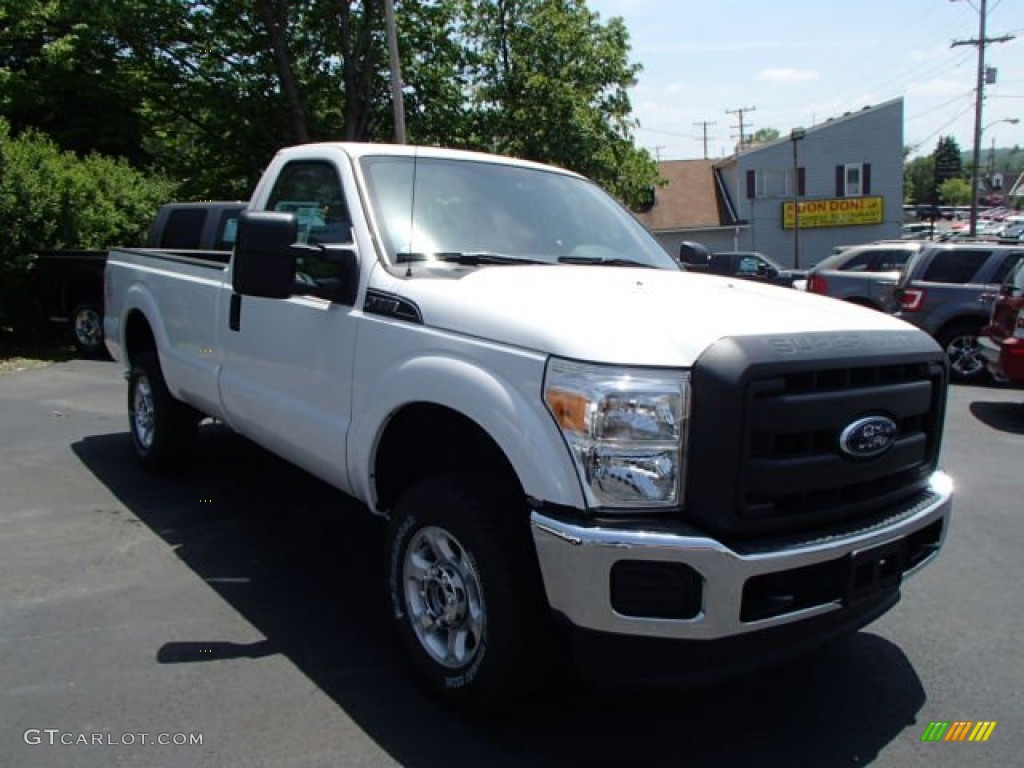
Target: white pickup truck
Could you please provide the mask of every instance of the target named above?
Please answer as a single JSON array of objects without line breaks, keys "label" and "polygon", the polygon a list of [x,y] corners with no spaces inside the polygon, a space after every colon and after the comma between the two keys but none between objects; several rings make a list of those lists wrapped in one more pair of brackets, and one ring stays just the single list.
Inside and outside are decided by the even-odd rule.
[{"label": "white pickup truck", "polygon": [[211,417],[357,498],[389,521],[386,560],[392,615],[420,676],[442,696],[464,703],[496,702],[535,688],[567,646],[583,664],[655,680],[670,669],[653,660],[672,659],[686,672],[731,671],[789,654],[874,620],[898,601],[901,580],[935,558],[948,528],[953,484],[938,468],[947,381],[945,356],[927,334],[882,314],[796,291],[682,271],[646,230],[598,186],[570,172],[513,159],[440,149],[338,143],[286,148],[273,159],[241,220],[229,265],[162,251],[114,249],[106,268],[106,344],[127,371],[131,439],[140,460],[158,470],[184,461],[203,417]]}]

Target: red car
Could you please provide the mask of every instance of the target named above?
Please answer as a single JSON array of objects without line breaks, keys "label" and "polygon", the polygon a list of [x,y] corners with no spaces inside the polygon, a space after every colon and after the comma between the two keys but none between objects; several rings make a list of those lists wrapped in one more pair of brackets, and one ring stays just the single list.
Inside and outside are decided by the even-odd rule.
[{"label": "red car", "polygon": [[1008,274],[1001,286],[999,294],[993,304],[990,324],[982,329],[979,339],[980,353],[993,377],[998,381],[1007,381],[1024,384],[1024,260],[1020,260]]}]

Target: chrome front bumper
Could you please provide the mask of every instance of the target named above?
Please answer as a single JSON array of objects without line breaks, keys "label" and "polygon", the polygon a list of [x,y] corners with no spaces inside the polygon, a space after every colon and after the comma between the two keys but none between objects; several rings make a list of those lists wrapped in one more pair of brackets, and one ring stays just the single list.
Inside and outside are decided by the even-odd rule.
[{"label": "chrome front bumper", "polygon": [[[840,535],[832,535],[812,540],[794,541],[778,547],[739,552],[681,525],[676,529],[651,530],[579,524],[534,510],[531,517],[532,531],[550,606],[580,628],[623,635],[698,640],[724,638],[788,624],[844,609],[846,602],[839,598],[767,618],[745,621],[741,617],[746,582],[754,576],[786,572],[855,556],[873,548],[896,544],[942,520],[940,537],[933,551],[902,572],[909,576],[934,559],[945,536],[952,507],[953,483],[946,473],[935,472],[923,494],[876,525]],[[702,578],[701,607],[693,618],[677,619],[624,615],[613,608],[611,596],[612,568],[619,560],[686,564]]]}]

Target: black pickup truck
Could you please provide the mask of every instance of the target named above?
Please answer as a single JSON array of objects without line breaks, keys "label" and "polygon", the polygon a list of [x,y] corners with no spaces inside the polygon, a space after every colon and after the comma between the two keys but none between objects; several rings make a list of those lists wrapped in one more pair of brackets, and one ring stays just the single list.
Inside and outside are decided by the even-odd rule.
[{"label": "black pickup truck", "polygon": [[[74,343],[83,356],[95,356],[103,353],[103,285],[107,251],[64,250],[38,253],[30,266],[30,281],[35,299],[42,311],[51,321],[67,325]],[[233,246],[238,216],[248,203],[238,201],[206,201],[190,203],[173,203],[162,206],[149,232],[146,245],[153,248],[180,251],[221,252],[225,263]]]},{"label": "black pickup truck", "polygon": [[806,270],[789,270],[781,267],[764,254],[756,251],[740,251],[712,252],[701,243],[686,241],[681,243],[677,260],[686,271],[706,272],[712,274],[749,280],[787,287],[793,287],[794,281],[806,278]]}]

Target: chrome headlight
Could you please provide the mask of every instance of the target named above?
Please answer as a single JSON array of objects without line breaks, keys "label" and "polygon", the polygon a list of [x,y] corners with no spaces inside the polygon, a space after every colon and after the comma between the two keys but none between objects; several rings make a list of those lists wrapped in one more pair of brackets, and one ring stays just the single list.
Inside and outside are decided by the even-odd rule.
[{"label": "chrome headlight", "polygon": [[609,508],[645,508],[677,506],[682,500],[686,435],[689,412],[689,372],[598,366],[551,358],[547,366],[544,389],[545,403],[566,439],[591,506]]}]

